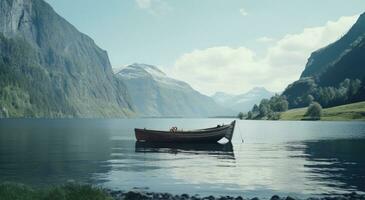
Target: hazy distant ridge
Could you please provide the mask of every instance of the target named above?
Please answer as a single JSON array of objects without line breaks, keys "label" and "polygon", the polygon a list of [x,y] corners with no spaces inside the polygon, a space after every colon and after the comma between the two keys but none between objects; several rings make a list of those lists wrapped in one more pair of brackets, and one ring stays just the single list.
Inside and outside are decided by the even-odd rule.
[{"label": "hazy distant ridge", "polygon": [[274,93],[269,91],[266,89],[262,87],[256,87],[245,93],[237,95],[228,94],[223,92],[218,92],[211,96],[218,104],[227,108],[231,110],[232,114],[236,114],[239,112],[246,112],[250,110],[254,104],[256,104],[260,103],[260,100],[264,98],[270,98]]}]

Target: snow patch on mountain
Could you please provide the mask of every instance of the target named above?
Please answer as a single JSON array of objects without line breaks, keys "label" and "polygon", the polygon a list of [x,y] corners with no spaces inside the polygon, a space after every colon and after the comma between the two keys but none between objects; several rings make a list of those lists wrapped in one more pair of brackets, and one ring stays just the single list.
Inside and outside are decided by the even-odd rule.
[{"label": "snow patch on mountain", "polygon": [[126,66],[126,67],[120,70],[117,74],[121,76],[126,79],[133,79],[146,78],[150,78],[159,83],[164,87],[170,87],[184,89],[192,89],[188,84],[182,81],[177,80],[169,77],[162,71],[155,66],[151,65],[135,63],[134,64]]},{"label": "snow patch on mountain", "polygon": [[202,116],[206,117],[211,116],[221,116],[228,113],[226,109],[216,103],[212,98],[202,94],[195,90],[186,83],[169,77],[162,71],[153,65],[141,64],[136,63],[125,67],[118,72],[117,75],[124,83],[126,85],[136,111],[142,116],[170,116],[168,117],[174,116],[193,117]]}]

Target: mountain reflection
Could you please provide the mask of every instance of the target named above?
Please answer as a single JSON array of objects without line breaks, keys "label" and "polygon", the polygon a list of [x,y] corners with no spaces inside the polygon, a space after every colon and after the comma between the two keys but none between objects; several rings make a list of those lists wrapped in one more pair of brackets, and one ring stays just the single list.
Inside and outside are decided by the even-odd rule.
[{"label": "mountain reflection", "polygon": [[364,145],[365,139],[338,139],[334,140],[323,140],[302,142],[300,147],[304,154],[306,160],[311,161],[304,167],[310,169],[309,175],[307,178],[316,182],[320,182],[329,187],[335,187],[350,191],[365,191],[365,183],[364,185],[365,175],[364,171],[365,167],[365,156],[361,156],[365,151],[365,147]]},{"label": "mountain reflection", "polygon": [[7,125],[0,127],[0,182],[5,181],[25,183],[30,185],[39,186],[63,184],[69,181],[98,184],[103,180],[98,180],[93,177],[94,174],[104,174],[111,170],[110,166],[104,164],[110,157],[111,151],[109,138],[109,134],[100,134],[99,130],[82,126],[83,121],[76,123],[69,121],[62,121],[68,126],[59,126],[56,121],[46,120],[33,121],[25,126],[18,126],[10,121]]},{"label": "mountain reflection", "polygon": [[233,145],[230,143],[225,144],[213,143],[212,144],[206,143],[193,143],[189,144],[169,143],[160,143],[140,142],[137,141],[135,144],[135,152],[140,153],[159,153],[180,154],[178,153],[185,154],[195,154],[210,155],[215,156],[220,159],[235,159],[233,148]]}]

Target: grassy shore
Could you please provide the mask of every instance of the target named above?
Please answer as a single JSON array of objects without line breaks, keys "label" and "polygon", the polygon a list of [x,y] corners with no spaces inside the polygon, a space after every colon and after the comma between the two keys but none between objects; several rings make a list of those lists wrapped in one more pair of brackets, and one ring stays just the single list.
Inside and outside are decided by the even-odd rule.
[{"label": "grassy shore", "polygon": [[0,199],[3,200],[110,200],[114,199],[108,193],[101,189],[87,185],[69,184],[64,185],[56,187],[52,187],[45,189],[36,189],[25,185],[12,183],[2,183],[0,186]]},{"label": "grassy shore", "polygon": [[[365,101],[361,102],[343,105],[329,108],[323,109],[322,113],[321,120],[330,121],[339,121],[360,120],[364,120],[365,122]],[[308,108],[301,108],[297,109],[292,109],[285,112],[281,113],[280,118],[280,120],[301,120],[305,119],[304,114],[306,113],[307,109]]]}]

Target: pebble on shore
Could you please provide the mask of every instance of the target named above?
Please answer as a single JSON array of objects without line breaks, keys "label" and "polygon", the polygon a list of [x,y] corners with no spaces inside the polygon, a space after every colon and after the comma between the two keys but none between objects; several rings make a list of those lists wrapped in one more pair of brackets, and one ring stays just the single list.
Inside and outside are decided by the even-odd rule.
[{"label": "pebble on shore", "polygon": [[[112,196],[116,200],[261,200],[257,197],[251,198],[244,198],[240,196],[236,197],[228,196],[218,196],[220,197],[208,196],[202,197],[199,195],[195,195],[191,196],[187,194],[178,195],[174,195],[169,193],[158,193],[150,192],[130,191],[128,192],[118,191],[106,190],[106,192]],[[329,196],[313,198],[313,197],[305,199],[308,200],[365,200],[365,195],[353,192],[353,193],[335,196]],[[284,197],[280,197],[277,195],[275,195],[270,198],[270,200],[294,200],[298,199],[290,196]]]}]

